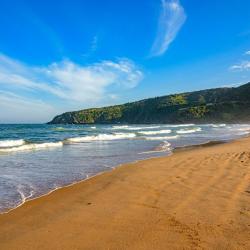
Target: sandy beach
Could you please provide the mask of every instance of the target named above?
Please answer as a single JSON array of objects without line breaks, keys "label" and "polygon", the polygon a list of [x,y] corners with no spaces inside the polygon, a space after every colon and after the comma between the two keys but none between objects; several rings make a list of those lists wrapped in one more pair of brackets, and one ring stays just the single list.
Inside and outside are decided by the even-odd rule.
[{"label": "sandy beach", "polygon": [[0,249],[33,249],[143,249],[250,249],[250,138],[245,138],[230,143],[180,150],[168,157],[157,158],[124,165],[113,170],[72,186],[60,189],[46,196],[27,202],[22,206],[6,214],[0,215]]}]

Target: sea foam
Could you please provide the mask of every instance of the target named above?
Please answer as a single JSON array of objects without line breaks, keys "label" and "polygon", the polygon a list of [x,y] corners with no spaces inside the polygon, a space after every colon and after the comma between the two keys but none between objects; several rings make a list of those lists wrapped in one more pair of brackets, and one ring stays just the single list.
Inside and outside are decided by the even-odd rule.
[{"label": "sea foam", "polygon": [[178,124],[170,125],[170,124],[165,126],[175,128],[182,127],[186,127],[195,126],[195,124]]},{"label": "sea foam", "polygon": [[160,137],[155,136],[149,137],[145,137],[146,140],[163,140],[161,141],[175,139],[179,138],[179,135],[174,135],[176,136],[158,136]]},{"label": "sea foam", "polygon": [[138,133],[146,135],[151,135],[164,134],[168,134],[172,132],[171,130],[160,130],[156,131],[142,131],[138,132]]},{"label": "sea foam", "polygon": [[34,143],[28,144],[17,146],[5,148],[0,148],[0,152],[15,152],[20,151],[35,150],[51,148],[58,147],[62,147],[63,145],[63,143],[61,142],[50,142],[46,143]]},{"label": "sea foam", "polygon": [[212,124],[211,126],[214,128],[218,128],[225,127],[227,125],[225,124]]},{"label": "sea foam", "polygon": [[123,129],[124,130],[135,130],[150,129],[154,129],[162,127],[158,125],[159,126],[131,126],[125,125],[123,126],[113,126],[112,129],[115,130]]},{"label": "sea foam", "polygon": [[122,125],[120,126],[112,126],[112,129],[122,129],[130,127],[127,125]]},{"label": "sea foam", "polygon": [[188,129],[181,129],[175,132],[178,134],[188,134],[202,131],[202,130],[199,126],[198,128]]},{"label": "sea foam", "polygon": [[25,144],[25,140],[21,139],[17,140],[4,140],[0,141],[0,148],[4,148],[15,147],[20,146]]},{"label": "sea foam", "polygon": [[171,144],[167,141],[165,141],[162,143],[157,147],[153,150],[149,151],[147,151],[139,153],[140,154],[149,154],[154,153],[167,152],[169,151],[170,153],[171,149]]},{"label": "sea foam", "polygon": [[115,140],[124,139],[128,139],[136,137],[137,136],[133,133],[115,133],[113,134],[102,134],[90,136],[79,137],[71,138],[67,139],[67,141],[75,143],[85,142],[92,141],[102,141]]}]

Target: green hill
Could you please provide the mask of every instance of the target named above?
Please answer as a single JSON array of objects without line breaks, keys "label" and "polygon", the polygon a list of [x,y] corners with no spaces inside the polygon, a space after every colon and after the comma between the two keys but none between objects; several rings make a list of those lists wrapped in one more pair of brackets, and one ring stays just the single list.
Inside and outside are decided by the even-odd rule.
[{"label": "green hill", "polygon": [[122,123],[140,124],[145,123],[207,123],[226,122],[230,123],[237,122],[250,122],[250,83],[246,84],[236,88],[218,88],[185,93],[169,95],[160,97],[151,98],[135,102],[100,108],[94,108],[64,113],[55,117],[49,124],[92,124],[97,123],[101,124]]}]

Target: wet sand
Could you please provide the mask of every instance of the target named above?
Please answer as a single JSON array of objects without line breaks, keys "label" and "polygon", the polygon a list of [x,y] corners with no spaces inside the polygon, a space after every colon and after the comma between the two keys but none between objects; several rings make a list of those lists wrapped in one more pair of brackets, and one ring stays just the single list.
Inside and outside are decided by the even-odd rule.
[{"label": "wet sand", "polygon": [[22,206],[6,214],[0,215],[0,249],[33,249],[133,249],[137,250],[144,249],[152,250],[161,249],[250,249],[250,138],[245,138],[240,140],[224,144],[219,144],[177,151],[171,156],[147,160],[122,166],[110,172],[105,173],[70,187],[63,188],[43,197],[27,202]]}]

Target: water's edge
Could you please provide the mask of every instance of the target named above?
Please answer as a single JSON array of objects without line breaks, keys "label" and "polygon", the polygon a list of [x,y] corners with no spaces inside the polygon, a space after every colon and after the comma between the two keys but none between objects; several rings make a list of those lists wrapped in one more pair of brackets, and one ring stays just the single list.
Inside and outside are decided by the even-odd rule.
[{"label": "water's edge", "polygon": [[209,141],[204,143],[186,146],[185,145],[174,149],[169,153],[167,155],[161,156],[153,156],[145,159],[132,161],[133,162],[126,162],[110,168],[109,170],[102,171],[98,173],[86,178],[79,181],[76,181],[70,184],[59,187],[57,187],[53,189],[48,192],[36,197],[32,198],[28,198],[18,205],[6,211],[0,212],[0,216],[12,212],[17,209],[21,207],[25,204],[32,201],[49,195],[57,191],[58,190],[70,187],[81,183],[89,180],[98,176],[112,171],[116,169],[125,165],[132,164],[145,161],[152,159],[158,159],[168,157],[176,153],[177,153],[189,150],[195,150],[199,148],[206,147],[210,147],[218,145],[226,144],[240,140],[244,138],[246,138],[250,137],[250,135],[249,134],[240,137],[236,139],[227,140]]}]

